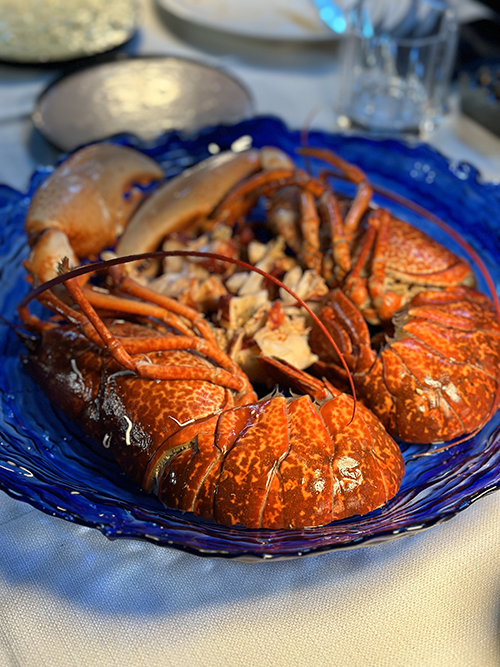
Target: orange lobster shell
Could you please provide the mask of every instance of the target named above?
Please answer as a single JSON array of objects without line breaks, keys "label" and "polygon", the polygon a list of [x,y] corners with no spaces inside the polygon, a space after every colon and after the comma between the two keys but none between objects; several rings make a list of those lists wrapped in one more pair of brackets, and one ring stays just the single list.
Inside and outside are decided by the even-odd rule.
[{"label": "orange lobster shell", "polygon": [[[117,245],[118,254],[156,247],[164,236],[187,225],[193,232],[243,220],[261,194],[268,200],[298,188],[300,230],[275,223],[302,265],[341,290],[333,293],[321,313],[340,349],[334,354],[321,326],[314,325],[310,338],[311,348],[321,357],[314,370],[322,378],[349,380],[351,373],[363,406],[330,384],[274,361],[272,375],[305,395],[288,398],[277,394],[258,401],[247,376],[233,359],[217,346],[215,333],[197,310],[144,288],[137,261],[124,272],[110,270],[98,287],[68,274],[39,300],[58,314],[55,320],[43,323],[21,306],[19,312],[26,327],[40,334],[41,345],[27,355],[26,365],[55,404],[112,452],[126,473],[147,492],[155,491],[166,506],[224,524],[269,529],[308,528],[376,509],[397,493],[404,471],[402,454],[389,433],[406,441],[437,442],[468,435],[481,428],[497,406],[499,390],[500,333],[497,312],[488,299],[467,286],[475,280],[469,265],[419,231],[370,204],[372,189],[363,172],[333,155],[313,150],[302,151],[328,160],[356,184],[357,190],[343,221],[340,204],[326,180],[298,171],[286,155],[262,149],[261,155],[225,156],[221,164],[210,163],[208,184],[202,164],[160,188],[136,213]],[[66,183],[67,174],[59,168],[29,211],[27,229],[33,248],[27,265],[35,285],[78,265],[85,255],[99,253],[113,239],[104,234],[90,250],[75,243],[72,227],[64,217],[58,227],[60,177]],[[157,168],[142,159],[132,162],[113,188],[130,187],[129,178],[149,182],[159,177]],[[366,321],[385,327],[383,346],[371,339]],[[96,158],[93,151],[81,155],[87,173]],[[145,220],[152,227],[143,239]],[[230,183],[236,186],[221,201]],[[119,224],[127,225],[128,209]],[[222,172],[232,178],[220,183]],[[339,354],[348,365],[341,369]]]},{"label": "orange lobster shell", "polygon": [[[378,417],[393,436],[408,442],[444,442],[476,432],[486,423],[498,405],[500,356],[500,326],[495,306],[486,296],[473,288],[461,286],[438,290],[428,290],[418,293],[393,319],[394,333],[387,337],[378,354],[372,347],[367,325],[357,308],[339,291],[334,292],[320,314],[325,324],[338,343],[351,370],[358,396]],[[346,376],[324,343],[321,333],[315,327],[311,335],[311,346],[323,358],[316,366],[316,372],[338,380]]]},{"label": "orange lobster shell", "polygon": [[[397,493],[404,473],[403,459],[398,446],[370,411],[358,404],[353,418],[353,399],[328,385],[320,387],[317,402],[306,396],[287,399],[279,394],[260,401],[248,396],[242,406],[235,391],[204,380],[156,380],[137,376],[121,367],[116,361],[72,327],[65,325],[42,331],[40,347],[26,357],[27,368],[57,407],[110,450],[127,475],[147,491],[156,490],[160,499],[169,507],[190,512],[225,525],[242,525],[249,528],[302,528],[324,525],[341,518],[366,513],[382,505]],[[181,365],[185,368],[214,365],[191,351],[162,351],[160,342],[157,350],[146,353],[152,363]],[[145,325],[126,321],[106,322],[110,332],[124,340],[163,337]]]}]

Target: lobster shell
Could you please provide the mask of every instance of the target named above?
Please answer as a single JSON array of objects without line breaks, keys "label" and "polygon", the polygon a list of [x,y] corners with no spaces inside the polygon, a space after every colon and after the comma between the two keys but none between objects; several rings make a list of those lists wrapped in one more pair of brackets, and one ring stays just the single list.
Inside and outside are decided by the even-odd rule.
[{"label": "lobster shell", "polygon": [[[180,429],[182,423],[205,417],[235,404],[229,391],[204,380],[157,381],[145,378],[139,379],[132,373],[126,370],[100,349],[90,344],[87,338],[70,326],[65,325],[42,332],[39,347],[24,358],[27,370],[42,387],[52,402],[89,435],[110,448],[116,460],[128,476],[141,486],[145,470],[150,459],[166,439]],[[165,364],[210,368],[210,363],[205,359],[181,350],[148,353],[148,358],[155,362],[157,356]],[[108,323],[109,330],[114,334],[147,338],[155,335],[155,331],[145,326],[129,322]]]},{"label": "lobster shell", "polygon": [[[155,380],[140,378],[124,369],[103,350],[93,345],[72,327],[65,325],[42,331],[40,349],[31,351],[25,359],[26,366],[55,405],[93,437],[109,448],[126,474],[146,491],[156,490],[161,501],[169,507],[189,512],[224,525],[242,525],[248,528],[304,528],[323,525],[349,516],[366,513],[384,504],[397,493],[404,473],[403,459],[398,446],[370,411],[359,404],[353,412],[353,399],[330,386],[325,391],[325,398],[317,403],[308,396],[288,398],[278,395],[240,406],[235,391],[200,380]],[[187,366],[210,365],[209,361],[191,351],[148,352],[152,362]],[[106,322],[113,335],[151,338],[155,331],[139,322]]]},{"label": "lobster shell", "polygon": [[[500,325],[494,305],[487,297],[474,288],[459,286],[440,290],[426,290],[418,294],[393,317],[394,333],[386,339],[378,354],[371,348],[370,335],[365,322],[356,307],[339,291],[334,292],[320,314],[330,331],[337,339],[351,370],[358,397],[374,412],[393,436],[408,442],[432,443],[448,441],[474,433],[481,428],[492,415],[498,403],[500,356]],[[311,347],[323,359],[316,364],[315,372],[329,377],[334,381],[345,380],[345,373],[324,343],[322,334],[314,326],[311,335]]]},{"label": "lobster shell", "polygon": [[[256,403],[223,412],[217,420],[212,420],[209,429],[201,431],[180,454],[167,463],[160,482],[159,497],[168,506],[186,510],[225,525],[241,524],[247,527],[277,529],[321,526],[350,516],[364,514],[386,503],[398,491],[404,472],[404,464],[399,448],[372,413],[362,406],[357,406],[354,420],[352,398],[332,388],[333,396],[318,406],[308,396],[289,398],[275,396]],[[179,444],[184,438],[180,431],[171,439]]]}]

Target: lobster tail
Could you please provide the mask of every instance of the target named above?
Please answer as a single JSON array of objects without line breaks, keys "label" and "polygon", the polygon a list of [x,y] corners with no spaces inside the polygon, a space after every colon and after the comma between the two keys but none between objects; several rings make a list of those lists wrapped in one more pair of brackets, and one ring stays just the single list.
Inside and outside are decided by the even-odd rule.
[{"label": "lobster tail", "polygon": [[[154,380],[125,369],[67,324],[42,331],[42,345],[27,356],[27,367],[57,407],[109,450],[127,475],[149,493],[155,488],[163,504],[228,526],[241,525],[249,528],[300,529],[324,525],[336,520],[368,512],[382,505],[396,494],[405,471],[400,449],[370,411],[359,405],[353,411],[354,399],[328,385],[323,387],[323,398],[314,402],[308,395],[294,398],[277,395],[258,401],[240,396],[226,387],[205,379]],[[149,363],[179,368],[185,373],[190,369],[205,371],[214,366],[211,362],[186,350],[148,351]],[[164,341],[163,337],[142,325],[125,321],[107,322],[109,331],[125,340],[133,334],[137,340]]]},{"label": "lobster tail", "polygon": [[357,408],[353,419],[353,399],[339,391],[319,405],[306,396],[295,398],[275,396],[256,403],[223,412],[216,421],[211,420],[199,425],[199,431],[194,437],[191,426],[186,427],[186,437],[181,430],[163,445],[173,453],[159,474],[158,496],[167,506],[190,512],[225,525],[242,525],[250,528],[293,529],[326,525],[333,521],[359,514],[364,514],[384,504],[397,493],[404,473],[404,464],[399,448],[371,412],[361,406]]}]

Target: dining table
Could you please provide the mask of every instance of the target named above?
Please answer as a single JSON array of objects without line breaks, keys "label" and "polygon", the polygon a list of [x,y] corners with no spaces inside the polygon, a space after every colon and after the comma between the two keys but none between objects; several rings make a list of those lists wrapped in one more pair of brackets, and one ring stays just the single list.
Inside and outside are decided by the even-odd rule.
[{"label": "dining table", "polygon": [[[153,540],[109,539],[96,528],[44,512],[13,494],[1,492],[0,497],[0,664],[4,667],[212,667],[331,667],[335,665],[390,667],[494,667],[500,665],[500,493],[486,493],[450,519],[395,539],[292,558],[242,560],[156,545]],[[122,50],[127,55],[166,55],[192,59],[223,70],[242,82],[251,95],[254,115],[279,118],[289,129],[339,133],[334,111],[339,75],[339,38],[326,34],[320,39],[288,38],[235,33],[226,27],[196,22],[174,9],[179,3],[141,0],[138,31]],[[32,113],[40,93],[61,75],[61,67],[0,64],[0,183],[27,194],[32,173],[40,166],[54,166],[62,153],[33,126]],[[420,138],[453,164],[476,170],[478,180],[500,186],[500,138],[461,112],[455,81],[449,112],[437,128]],[[485,6],[472,2],[459,2],[462,20],[482,15]]]}]

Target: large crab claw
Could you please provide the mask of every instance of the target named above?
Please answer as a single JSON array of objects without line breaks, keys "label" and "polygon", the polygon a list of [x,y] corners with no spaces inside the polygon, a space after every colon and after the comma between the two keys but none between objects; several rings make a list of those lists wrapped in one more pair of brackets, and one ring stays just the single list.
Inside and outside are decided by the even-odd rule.
[{"label": "large crab claw", "polygon": [[292,169],[293,165],[288,155],[273,147],[266,147],[238,153],[226,151],[213,156],[186,170],[159,188],[137,211],[118,243],[116,250],[118,256],[154,251],[169,234],[194,225],[207,219],[227,193],[241,181],[259,170],[276,169],[285,166]]},{"label": "large crab claw", "polygon": [[[42,276],[38,275],[39,280],[48,280],[56,274],[57,268],[44,262],[44,258],[36,257],[45,250],[39,242],[40,237],[49,230],[59,230],[65,234],[69,245],[78,258],[96,256],[101,250],[114,244],[142,197],[140,191],[131,187],[136,184],[145,185],[163,177],[163,172],[154,160],[133,149],[117,145],[104,143],[88,146],[75,153],[62,163],[36,191],[27,215],[25,227],[31,247],[35,246],[29,264],[34,266],[41,260],[48,271]],[[60,259],[65,256],[65,249],[61,249]]]}]

